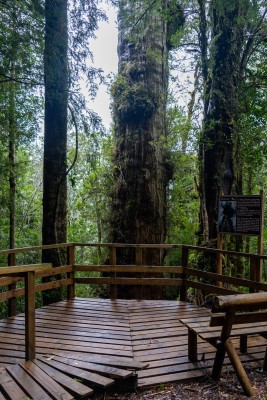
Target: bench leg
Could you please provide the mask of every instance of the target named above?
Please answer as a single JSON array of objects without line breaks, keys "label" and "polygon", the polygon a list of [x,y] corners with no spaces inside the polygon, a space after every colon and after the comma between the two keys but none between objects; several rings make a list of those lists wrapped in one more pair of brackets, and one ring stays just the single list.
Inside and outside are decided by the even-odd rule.
[{"label": "bench leg", "polygon": [[247,353],[247,335],[241,335],[240,338],[240,352],[243,353]]},{"label": "bench leg", "polygon": [[224,344],[225,349],[233,366],[239,380],[244,391],[247,396],[253,396],[254,393],[252,387],[251,383],[246,373],[238,355],[230,339],[228,339]]},{"label": "bench leg", "polygon": [[220,343],[216,345],[217,350],[216,353],[213,366],[212,372],[211,376],[214,381],[215,379],[215,381],[220,379],[221,374],[224,360],[226,351],[225,350],[223,343],[220,342]]},{"label": "bench leg", "polygon": [[190,361],[195,362],[197,361],[197,335],[194,331],[189,328],[188,329],[188,357]]}]

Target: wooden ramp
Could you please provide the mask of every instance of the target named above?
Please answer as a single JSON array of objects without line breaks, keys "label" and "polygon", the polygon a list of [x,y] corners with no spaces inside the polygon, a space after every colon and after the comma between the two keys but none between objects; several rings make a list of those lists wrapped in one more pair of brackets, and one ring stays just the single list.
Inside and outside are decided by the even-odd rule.
[{"label": "wooden ramp", "polygon": [[[0,398],[17,400],[24,399],[71,399],[86,398],[92,395],[94,391],[110,389],[132,391],[136,386],[145,387],[170,382],[193,380],[203,376],[212,364],[215,350],[205,342],[199,344],[199,352],[203,362],[193,363],[189,362],[187,356],[187,330],[178,319],[209,314],[208,310],[188,303],[172,301],[152,301],[83,299],[77,298],[71,301],[64,301],[36,310],[36,361],[24,362],[24,316],[22,315],[0,321]],[[262,364],[266,342],[264,338],[252,337],[249,341],[249,355],[242,356],[245,360]]]}]

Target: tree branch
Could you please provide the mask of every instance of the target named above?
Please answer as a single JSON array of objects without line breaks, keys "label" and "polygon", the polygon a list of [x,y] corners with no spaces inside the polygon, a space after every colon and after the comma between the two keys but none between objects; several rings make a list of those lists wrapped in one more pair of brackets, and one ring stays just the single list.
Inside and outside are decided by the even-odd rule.
[{"label": "tree branch", "polygon": [[141,15],[135,22],[132,28],[132,30],[135,28],[144,17],[147,13],[152,7],[155,4],[157,0],[153,0],[155,1],[152,1],[152,3],[148,5],[148,7],[146,9]]},{"label": "tree branch", "polygon": [[28,80],[18,79],[13,77],[5,74],[4,73],[0,73],[0,76],[6,79],[0,79],[0,83],[4,83],[12,81],[22,84],[29,85],[42,86],[45,84],[35,81],[34,81],[27,79]]},{"label": "tree branch", "polygon": [[256,38],[258,33],[261,29],[263,24],[263,22],[267,14],[267,9],[266,9],[262,16],[262,17],[259,22],[255,27],[250,37],[248,38],[246,46],[244,50],[240,64],[240,70],[241,76],[243,76],[249,59],[253,52],[256,47],[256,45],[254,48],[255,38]]},{"label": "tree branch", "polygon": [[77,160],[78,154],[78,145],[79,147],[78,138],[78,128],[77,123],[74,112],[70,106],[69,104],[68,107],[69,111],[70,109],[71,116],[74,124],[75,130],[75,155],[71,165],[70,166],[67,170],[66,173],[66,177],[69,173],[73,168]]}]

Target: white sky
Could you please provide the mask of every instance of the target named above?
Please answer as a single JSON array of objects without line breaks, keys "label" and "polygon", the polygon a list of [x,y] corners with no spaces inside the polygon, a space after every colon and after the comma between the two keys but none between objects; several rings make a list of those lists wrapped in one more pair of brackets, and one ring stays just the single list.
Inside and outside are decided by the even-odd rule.
[{"label": "white sky", "polygon": [[[117,17],[115,8],[108,8],[106,11],[109,21],[100,23],[98,31],[96,32],[97,40],[92,40],[90,48],[94,56],[94,66],[98,68],[102,68],[106,77],[111,73],[117,73],[118,64],[117,49],[117,28],[116,21]],[[105,86],[101,84],[96,99],[90,101],[89,107],[98,113],[102,119],[105,127],[109,128],[111,123],[110,102],[110,97]]]}]

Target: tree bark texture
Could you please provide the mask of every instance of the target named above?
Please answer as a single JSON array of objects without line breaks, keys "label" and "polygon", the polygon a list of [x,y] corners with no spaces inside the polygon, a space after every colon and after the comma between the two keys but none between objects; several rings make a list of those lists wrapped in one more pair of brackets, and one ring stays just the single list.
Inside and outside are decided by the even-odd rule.
[{"label": "tree bark texture", "polygon": [[[168,79],[167,46],[167,23],[161,12],[165,9],[166,3],[162,1],[160,13],[149,9],[147,3],[140,1],[125,0],[120,2],[119,23],[119,42],[118,46],[119,64],[119,72],[117,80],[113,86],[115,133],[115,179],[113,195],[112,216],[112,241],[123,243],[164,243],[166,234],[166,188],[168,181],[168,165],[165,148],[166,131],[165,122],[165,115]],[[161,254],[152,250],[143,252],[143,264],[158,265],[162,260]],[[117,262],[122,264],[135,262],[134,252],[125,251],[118,254]],[[142,298],[161,298],[161,288],[143,288]],[[132,297],[136,295],[130,288],[124,287],[118,291],[119,297]]]},{"label": "tree bark texture", "polygon": [[[67,16],[67,0],[45,1],[45,16],[46,20],[45,33],[44,67],[45,87],[45,125],[44,148],[43,181],[43,216],[42,237],[43,245],[66,242],[67,238],[67,187],[66,164],[67,130],[68,81],[67,59],[68,41]],[[43,262],[52,262],[54,266],[59,266],[62,262],[60,253],[53,251],[47,251],[43,253]]]},{"label": "tree bark texture", "polygon": [[[240,72],[240,65],[244,43],[244,27],[246,14],[248,7],[247,1],[239,0],[230,1],[212,0],[210,5],[211,23],[211,41],[209,65],[209,74],[206,68],[207,59],[203,58],[204,66],[203,77],[205,85],[204,102],[204,121],[202,135],[200,142],[200,185],[201,207],[201,228],[204,243],[217,239],[217,214],[220,190],[226,195],[238,193],[238,169],[237,162],[240,158],[238,144],[240,140],[238,128],[238,123],[240,108],[240,92],[242,85],[242,78]],[[203,34],[202,41],[206,40]],[[204,50],[206,45],[202,43]],[[202,4],[203,0],[198,2]]]}]

